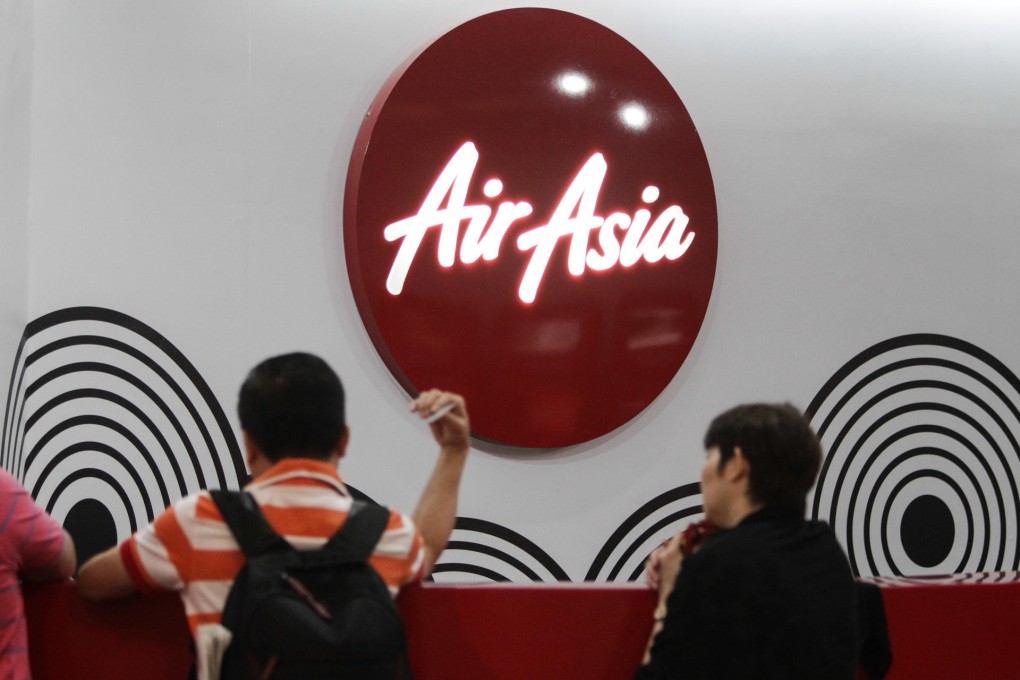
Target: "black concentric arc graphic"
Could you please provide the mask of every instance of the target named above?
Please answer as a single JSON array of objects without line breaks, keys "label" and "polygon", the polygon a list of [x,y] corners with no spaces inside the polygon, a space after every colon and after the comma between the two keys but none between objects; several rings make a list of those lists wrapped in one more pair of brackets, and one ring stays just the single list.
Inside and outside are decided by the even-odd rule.
[{"label": "black concentric arc graphic", "polygon": [[524,536],[507,528],[489,521],[466,517],[458,517],[451,538],[433,570],[431,580],[439,583],[536,582],[570,581],[568,575],[546,552]]},{"label": "black concentric arc graphic", "polygon": [[1008,571],[1010,572],[988,572],[921,577],[884,577],[880,576],[867,578],[866,580],[884,587],[904,587],[938,585],[970,584],[1005,583],[1015,583],[1020,582],[1020,572]]},{"label": "black concentric arc graphic", "polygon": [[699,483],[690,483],[670,490],[650,500],[629,516],[613,533],[598,553],[585,577],[585,581],[636,581],[642,573],[647,556],[665,540],[684,530],[690,524],[703,518],[703,510]]},{"label": "black concentric arc graphic", "polygon": [[19,479],[40,505],[66,526],[75,539],[81,558],[122,540],[179,498],[203,488],[239,488],[247,478],[242,456],[224,412],[196,368],[166,338],[147,325],[123,313],[96,307],[75,307],[52,312],[27,324],[12,369],[0,448],[0,464]]},{"label": "black concentric arc graphic", "polygon": [[1018,491],[1020,472],[1020,378],[987,352],[963,340],[936,334],[914,334],[893,338],[870,347],[843,366],[816,395],[807,412],[822,442],[825,458],[811,502],[812,515],[828,520],[843,543],[856,573],[863,576],[912,577],[1018,570],[1020,563],[1017,536],[1020,499]]}]

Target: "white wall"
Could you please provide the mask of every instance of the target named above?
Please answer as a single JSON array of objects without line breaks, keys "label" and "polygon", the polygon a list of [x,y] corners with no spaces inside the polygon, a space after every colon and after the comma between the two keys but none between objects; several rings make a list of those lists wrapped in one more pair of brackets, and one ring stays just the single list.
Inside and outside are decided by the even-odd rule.
[{"label": "white wall", "polygon": [[[30,116],[32,72],[32,27],[33,3],[29,0],[0,0],[0,356],[2,360],[0,374],[6,376],[27,319],[28,211]],[[7,405],[6,379],[4,389],[0,390],[0,403]]]},{"label": "white wall", "polygon": [[[582,14],[618,32],[644,51],[673,84],[698,126],[714,176],[719,212],[719,262],[714,297],[694,352],[664,394],[631,424],[598,441],[558,452],[515,456],[476,452],[464,480],[461,512],[518,531],[548,551],[573,579],[581,578],[606,538],[632,512],[655,495],[699,478],[702,432],[713,414],[745,400],[790,400],[805,408],[829,377],[860,350],[903,333],[934,332],[966,339],[1020,371],[1020,298],[1016,295],[1020,233],[1020,10],[1010,2],[684,2],[567,0],[541,4]],[[359,488],[391,504],[410,509],[432,460],[428,435],[404,413],[403,396],[378,359],[357,314],[343,266],[340,216],[348,159],[362,117],[385,78],[415,50],[472,16],[513,5],[496,1],[374,2],[239,0],[144,2],[50,0],[35,8],[30,190],[31,246],[28,318],[75,305],[101,305],[129,314],[160,331],[195,364],[231,416],[237,387],[249,366],[272,353],[301,348],[322,354],[339,370],[349,390],[353,441],[343,472]],[[13,359],[12,321],[21,318],[24,191],[4,206],[4,291],[2,356]],[[27,83],[17,70],[0,75],[15,88],[0,138],[21,160],[0,167],[24,188]],[[13,51],[26,68],[29,4],[9,1],[23,45]]]}]

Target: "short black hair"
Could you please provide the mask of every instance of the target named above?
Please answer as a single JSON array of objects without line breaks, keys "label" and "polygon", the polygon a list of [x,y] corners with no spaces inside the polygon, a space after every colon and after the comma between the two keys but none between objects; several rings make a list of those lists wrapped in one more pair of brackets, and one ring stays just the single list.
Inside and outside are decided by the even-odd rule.
[{"label": "short black hair", "polygon": [[306,457],[326,460],[338,447],[346,429],[344,409],[345,401],[343,386],[338,376],[322,358],[306,353],[291,353],[266,359],[251,370],[240,388],[238,413],[241,426],[272,462],[291,457]]},{"label": "short black hair", "polygon": [[739,447],[750,466],[749,493],[753,501],[764,506],[778,506],[804,514],[806,507],[806,496],[815,482],[822,460],[821,446],[808,421],[797,408],[789,404],[766,404],[758,403],[737,406],[717,416],[710,425],[704,439],[705,450],[718,446],[720,453],[720,469],[734,456],[734,448]]}]

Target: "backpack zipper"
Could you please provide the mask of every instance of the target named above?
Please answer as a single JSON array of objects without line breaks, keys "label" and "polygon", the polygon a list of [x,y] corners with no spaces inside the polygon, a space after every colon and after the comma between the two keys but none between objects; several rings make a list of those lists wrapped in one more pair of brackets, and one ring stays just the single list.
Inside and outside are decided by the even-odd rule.
[{"label": "backpack zipper", "polygon": [[280,577],[289,584],[313,609],[318,615],[327,620],[332,620],[332,614],[322,603],[318,601],[306,587],[297,579],[291,576],[287,573],[283,572]]}]

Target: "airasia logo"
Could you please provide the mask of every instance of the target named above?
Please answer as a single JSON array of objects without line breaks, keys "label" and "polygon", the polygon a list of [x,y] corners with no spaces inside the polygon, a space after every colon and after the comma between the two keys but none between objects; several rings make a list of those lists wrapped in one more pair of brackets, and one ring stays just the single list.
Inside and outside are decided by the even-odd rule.
[{"label": "airasia logo", "polygon": [[713,289],[718,242],[715,196],[708,161],[693,121],[670,82],[635,46],[599,23],[559,10],[524,8],[493,12],[459,25],[419,51],[384,83],[365,117],[350,159],[343,206],[343,254],[357,311],[381,362],[409,394],[435,386],[465,394],[478,447],[514,453],[571,446],[609,435],[636,418],[675,381],[700,333]]},{"label": "airasia logo", "polygon": [[[618,265],[629,268],[643,258],[649,263],[680,259],[691,245],[695,233],[686,230],[689,220],[679,205],[669,205],[649,224],[653,213],[642,207],[631,214],[615,212],[605,217],[596,214],[599,194],[606,176],[607,163],[602,153],[593,153],[569,184],[548,223],[523,232],[516,239],[517,249],[532,252],[517,293],[523,303],[534,303],[556,245],[563,239],[569,239],[567,266],[573,276],[582,276],[587,268],[601,272]],[[416,215],[387,225],[383,233],[387,241],[399,241],[400,245],[386,281],[387,290],[395,296],[401,293],[409,270],[429,229],[435,227],[440,230],[436,252],[438,264],[446,268],[454,265],[460,243],[460,262],[470,264],[480,259],[495,260],[511,225],[533,214],[533,206],[526,201],[500,203],[493,218],[492,208],[484,204],[467,204],[467,194],[480,155],[474,144],[467,141],[452,157],[436,179]],[[495,200],[502,192],[504,183],[496,177],[485,182],[484,196]],[[655,204],[660,194],[658,187],[649,184],[640,196],[645,204]],[[589,248],[590,233],[598,230],[597,248]],[[459,229],[465,221],[467,225],[462,236]],[[618,230],[626,233],[621,241],[617,236]]]}]

